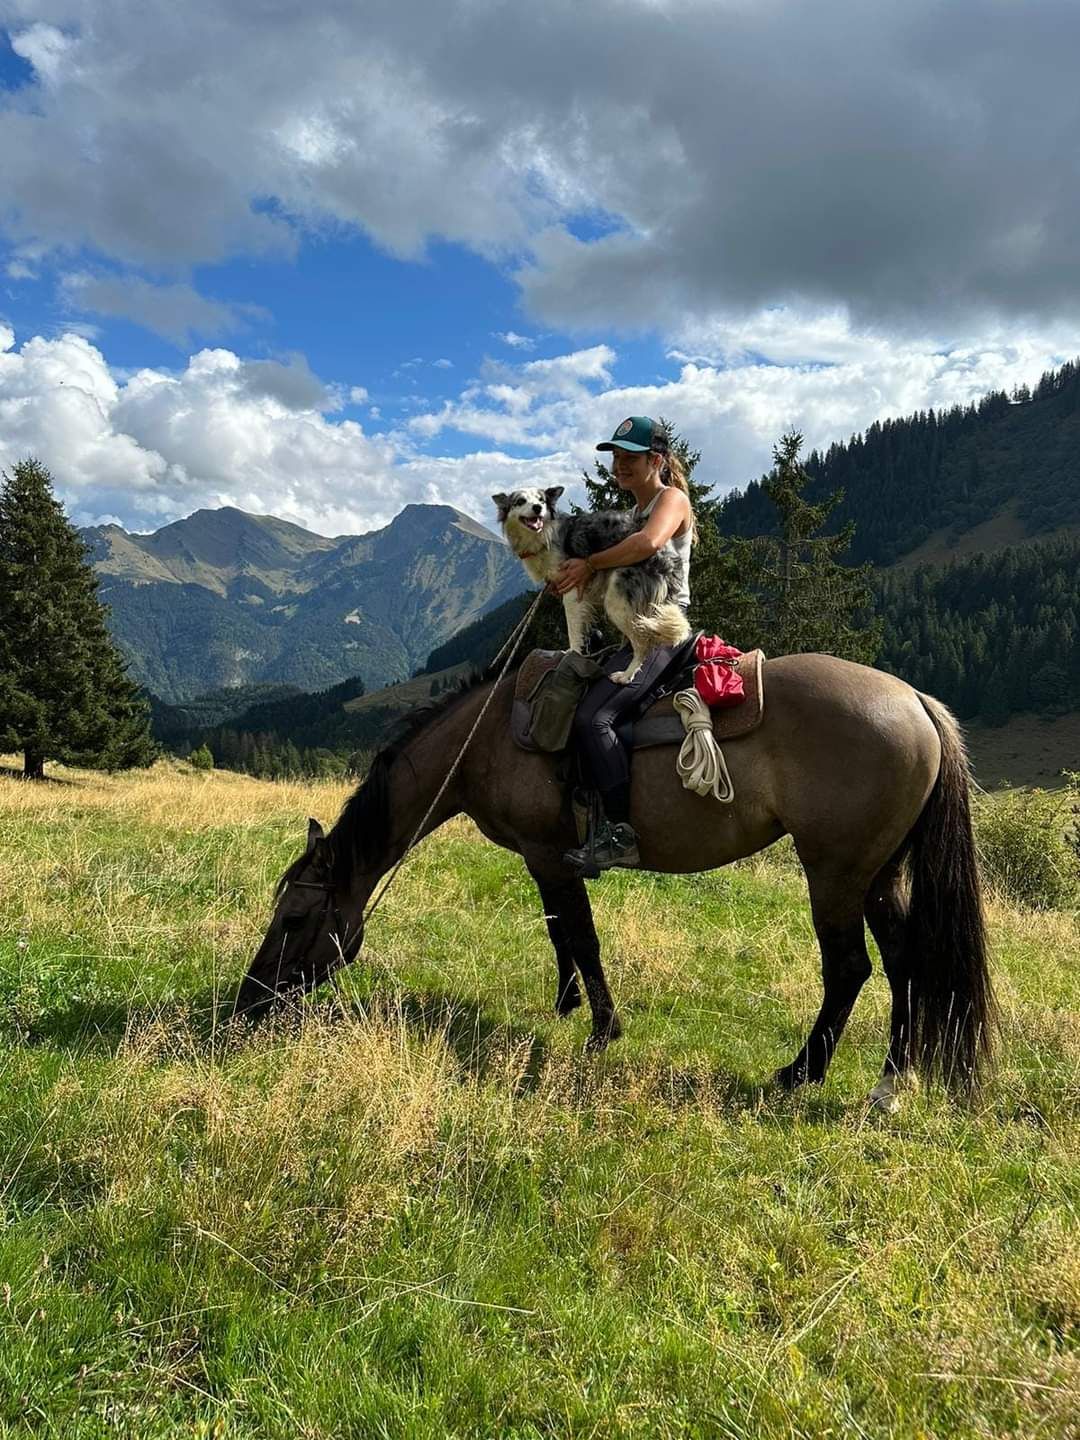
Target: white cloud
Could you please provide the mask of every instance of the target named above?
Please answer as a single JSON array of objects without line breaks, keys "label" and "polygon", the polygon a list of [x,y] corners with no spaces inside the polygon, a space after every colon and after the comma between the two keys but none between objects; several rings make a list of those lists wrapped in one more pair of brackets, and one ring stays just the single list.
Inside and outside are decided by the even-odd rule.
[{"label": "white cloud", "polygon": [[495,337],[512,348],[529,351],[535,349],[536,341],[529,337],[517,333],[512,330],[504,332],[494,332]]},{"label": "white cloud", "polygon": [[348,399],[350,404],[358,405],[364,403],[368,398],[368,392],[366,388],[362,386],[353,386],[349,388]]},{"label": "white cloud", "polygon": [[715,4],[700,0],[546,0],[542,6],[498,6],[471,0],[399,0],[392,6],[267,7],[256,0],[191,0],[175,12],[131,0],[7,0],[13,46],[34,68],[37,84],[0,96],[0,186],[10,238],[68,250],[82,243],[119,262],[175,270],[237,254],[294,248],[301,233],[335,224],[360,227],[394,255],[418,256],[433,237],[515,264],[532,313],[566,327],[654,327],[672,339],[694,318],[736,324],[770,304],[845,310],[861,325],[955,341],[994,315],[1077,318],[1076,243],[1080,214],[1075,138],[1080,125],[1080,91],[1074,73],[1080,14],[1074,0],[1022,6],[995,0],[912,0],[891,8],[847,0]]},{"label": "white cloud", "polygon": [[29,452],[46,462],[72,515],[83,524],[106,512],[120,517],[129,528],[154,528],[202,506],[232,504],[251,511],[275,513],[329,530],[360,529],[385,522],[410,498],[406,481],[394,471],[394,456],[387,444],[371,440],[354,421],[331,422],[321,410],[334,402],[303,362],[245,361],[229,350],[201,350],[179,374],[144,368],[123,381],[115,379],[98,349],[72,333],[52,341],[38,336],[16,350],[11,331],[0,334],[0,464],[7,466]]},{"label": "white cloud", "polygon": [[[664,415],[703,453],[701,475],[723,492],[762,473],[781,430],[796,425],[811,446],[824,447],[884,417],[975,400],[989,390],[1032,381],[1071,353],[1052,332],[1018,345],[989,330],[978,342],[945,353],[921,345],[888,343],[879,335],[809,318],[806,330],[843,358],[832,364],[776,365],[757,360],[726,367],[706,355],[674,362],[672,375],[647,385],[615,386],[611,376],[617,356],[609,346],[585,350],[488,372],[435,415],[416,417],[405,429],[371,437],[354,419],[332,418],[341,398],[312,374],[301,355],[281,361],[248,360],[225,348],[199,350],[178,373],[147,368],[125,376],[111,371],[102,353],[82,336],[34,337],[17,349],[11,328],[0,326],[0,466],[33,452],[49,467],[72,517],[85,524],[109,514],[130,529],[152,529],[204,506],[234,505],[251,512],[277,514],[331,535],[385,525],[407,502],[447,502],[491,524],[490,493],[518,485],[562,483],[573,489],[596,457],[594,447],[628,413]],[[426,454],[416,444],[455,432],[474,438],[468,454]],[[757,352],[774,323],[767,314],[734,337]],[[712,339],[725,352],[734,342],[726,332]]]},{"label": "white cloud", "polygon": [[444,369],[449,369],[453,368],[453,362],[446,358],[440,358],[433,362],[435,368]]},{"label": "white cloud", "polygon": [[40,80],[47,86],[54,86],[65,77],[69,59],[74,48],[74,38],[48,23],[36,23],[11,35],[11,46],[15,53],[32,66]]},{"label": "white cloud", "polygon": [[500,370],[502,381],[472,384],[457,400],[410,421],[410,432],[427,440],[455,431],[493,444],[568,455],[576,465],[591,467],[596,440],[605,439],[626,414],[643,413],[668,418],[704,455],[702,474],[722,493],[745,484],[768,468],[774,443],[785,428],[801,429],[809,449],[844,440],[878,420],[922,410],[971,403],[990,391],[1036,381],[1043,371],[1071,358],[1078,347],[1069,326],[1049,327],[1020,341],[1008,331],[990,326],[967,345],[941,350],[928,338],[900,343],[880,333],[854,328],[842,313],[776,315],[768,310],[732,329],[696,333],[697,353],[676,352],[677,372],[651,384],[616,386],[610,383],[614,351],[599,359],[587,351]]},{"label": "white cloud", "polygon": [[210,300],[185,283],[155,284],[139,278],[73,272],[61,277],[61,291],[70,308],[130,319],[182,346],[192,343],[195,336],[210,337],[246,329],[252,320],[267,318],[267,312],[260,307],[248,304],[239,305]]}]

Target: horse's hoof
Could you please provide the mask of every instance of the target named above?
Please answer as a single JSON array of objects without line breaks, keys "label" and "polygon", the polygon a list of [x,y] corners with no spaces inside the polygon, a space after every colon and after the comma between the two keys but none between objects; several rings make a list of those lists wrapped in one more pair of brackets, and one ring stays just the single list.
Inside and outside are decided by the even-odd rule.
[{"label": "horse's hoof", "polygon": [[582,1003],[582,998],[579,990],[576,987],[569,989],[557,998],[555,1006],[556,1015],[560,1018],[568,1018]]},{"label": "horse's hoof", "polygon": [[868,1099],[870,1108],[879,1110],[887,1114],[895,1114],[901,1109],[900,1092],[903,1088],[915,1092],[918,1088],[918,1078],[910,1071],[903,1074],[889,1073],[882,1076],[871,1091]]},{"label": "horse's hoof", "polygon": [[587,1039],[585,1047],[586,1053],[593,1054],[601,1053],[612,1042],[619,1039],[623,1033],[621,1023],[617,1015],[612,1015],[606,1024],[595,1028]]},{"label": "horse's hoof", "polygon": [[891,1089],[884,1089],[880,1083],[869,1094],[869,1109],[881,1111],[886,1114],[896,1114],[901,1108],[901,1103],[898,1095]]},{"label": "horse's hoof", "polygon": [[775,1083],[780,1089],[790,1092],[807,1082],[806,1067],[790,1064],[778,1070],[773,1077]]}]

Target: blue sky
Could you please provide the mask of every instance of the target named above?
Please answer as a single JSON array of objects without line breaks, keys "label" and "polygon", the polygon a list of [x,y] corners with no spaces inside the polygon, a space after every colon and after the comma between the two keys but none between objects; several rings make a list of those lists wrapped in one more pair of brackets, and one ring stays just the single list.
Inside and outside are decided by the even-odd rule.
[{"label": "blue sky", "polygon": [[379,526],[410,501],[449,502],[490,522],[490,491],[528,483],[574,483],[597,441],[629,413],[664,413],[703,451],[707,475],[723,491],[759,475],[781,430],[797,424],[812,445],[842,439],[882,416],[967,401],[1026,380],[1080,351],[1076,88],[1070,76],[1080,13],[1064,0],[1025,10],[997,0],[914,1],[894,13],[848,0],[747,6],[739,0],[546,0],[541,6],[372,0],[362,11],[327,3],[270,11],[253,0],[169,7],[157,0],[0,0],[0,463],[40,453],[74,517],[148,530],[204,505],[237,504],[336,533]]}]

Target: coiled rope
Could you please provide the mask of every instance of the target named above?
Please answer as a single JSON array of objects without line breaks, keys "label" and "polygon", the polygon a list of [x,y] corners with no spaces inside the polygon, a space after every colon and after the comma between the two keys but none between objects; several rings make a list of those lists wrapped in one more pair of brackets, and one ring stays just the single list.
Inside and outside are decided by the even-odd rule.
[{"label": "coiled rope", "polygon": [[694,687],[674,693],[673,704],[682,719],[686,734],[676,761],[676,768],[684,787],[702,796],[711,795],[722,803],[732,803],[735,792],[723,753],[714,736],[711,711]]}]

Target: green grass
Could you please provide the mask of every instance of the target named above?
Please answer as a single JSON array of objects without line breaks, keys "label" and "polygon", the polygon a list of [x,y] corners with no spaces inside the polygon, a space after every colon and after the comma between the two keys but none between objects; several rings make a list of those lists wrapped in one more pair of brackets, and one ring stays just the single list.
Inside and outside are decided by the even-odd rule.
[{"label": "green grass", "polygon": [[76,1437],[603,1436],[1075,1436],[1080,1376],[1080,926],[1074,913],[991,908],[995,969],[1006,1021],[1001,1065],[985,1097],[966,1111],[935,1092],[909,1098],[898,1117],[868,1113],[864,1100],[882,1060],[888,1004],[879,974],[865,989],[825,1088],[783,1098],[765,1084],[798,1047],[818,1004],[817,958],[799,870],[784,848],[723,872],[685,879],[616,874],[592,886],[610,981],[628,1028],[625,1039],[599,1059],[582,1055],[588,1017],[552,1019],[555,972],[537,899],[520,864],[458,821],[424,844],[401,873],[341,987],[258,1032],[216,1021],[262,931],[273,881],[300,844],[309,812],[331,820],[344,791],[158,769],[147,776],[108,780],[66,771],[63,785],[0,784],[0,1434]]}]

